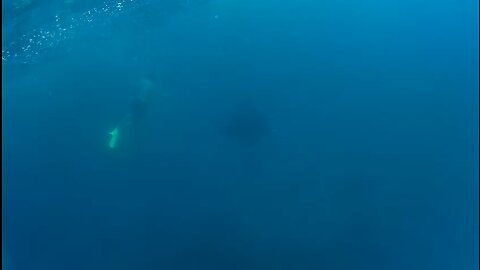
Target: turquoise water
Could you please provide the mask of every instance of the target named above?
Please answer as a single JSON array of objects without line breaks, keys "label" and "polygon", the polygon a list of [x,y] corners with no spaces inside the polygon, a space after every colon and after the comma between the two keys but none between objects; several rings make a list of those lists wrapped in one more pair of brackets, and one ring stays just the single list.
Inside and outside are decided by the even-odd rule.
[{"label": "turquoise water", "polygon": [[[7,269],[406,269],[478,269],[478,3],[447,1],[395,1],[341,2],[251,0],[75,1],[68,5],[58,1],[37,1],[18,9],[13,0],[2,2],[2,157],[2,265]],[[145,94],[141,81],[147,79],[156,86],[143,117],[130,123],[133,103]],[[120,126],[118,145],[112,150],[108,146],[111,130]]]}]

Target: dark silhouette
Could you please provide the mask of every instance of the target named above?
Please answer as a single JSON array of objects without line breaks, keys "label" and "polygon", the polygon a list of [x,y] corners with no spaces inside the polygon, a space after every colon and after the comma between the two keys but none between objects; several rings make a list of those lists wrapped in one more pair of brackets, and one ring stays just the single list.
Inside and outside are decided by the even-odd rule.
[{"label": "dark silhouette", "polygon": [[253,146],[260,142],[264,137],[270,133],[270,126],[264,114],[250,102],[244,102],[236,106],[229,118],[225,127],[225,134],[232,139],[236,140],[239,143],[246,146]]}]

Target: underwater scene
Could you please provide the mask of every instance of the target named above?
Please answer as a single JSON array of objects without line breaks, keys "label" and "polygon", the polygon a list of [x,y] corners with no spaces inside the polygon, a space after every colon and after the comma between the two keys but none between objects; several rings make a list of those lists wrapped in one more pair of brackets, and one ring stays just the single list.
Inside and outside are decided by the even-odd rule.
[{"label": "underwater scene", "polygon": [[372,270],[470,270],[479,269],[479,105],[479,1],[425,0],[318,1],[314,0],[2,0],[2,268],[8,270],[154,270],[214,269],[260,270],[277,269]]}]

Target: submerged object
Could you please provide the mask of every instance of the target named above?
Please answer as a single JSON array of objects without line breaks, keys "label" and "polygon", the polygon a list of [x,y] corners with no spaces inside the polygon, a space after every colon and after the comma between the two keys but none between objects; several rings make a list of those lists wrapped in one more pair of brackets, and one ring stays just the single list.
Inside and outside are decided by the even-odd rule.
[{"label": "submerged object", "polygon": [[119,134],[119,130],[117,126],[114,130],[109,133],[110,136],[111,134],[111,137],[109,141],[109,146],[112,150],[113,149],[117,146],[116,145],[118,138]]},{"label": "submerged object", "polygon": [[270,126],[264,114],[250,102],[244,102],[237,106],[229,117],[224,131],[227,136],[241,144],[247,146],[253,146],[260,142],[264,137],[270,133]]},{"label": "submerged object", "polygon": [[132,102],[130,110],[126,115],[109,134],[111,136],[108,144],[110,149],[114,149],[117,143],[119,134],[119,129],[123,129],[137,124],[144,116],[146,109],[154,95],[157,88],[154,82],[150,80],[146,79],[142,79],[139,84],[140,90],[140,95]]}]

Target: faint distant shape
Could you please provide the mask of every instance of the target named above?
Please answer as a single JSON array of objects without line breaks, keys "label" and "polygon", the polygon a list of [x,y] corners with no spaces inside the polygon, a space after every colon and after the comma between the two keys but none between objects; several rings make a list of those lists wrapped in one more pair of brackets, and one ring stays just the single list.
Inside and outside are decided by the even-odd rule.
[{"label": "faint distant shape", "polygon": [[253,146],[259,143],[267,136],[271,133],[271,127],[265,115],[251,102],[242,102],[236,106],[228,116],[227,121],[224,127],[224,131],[226,136],[244,146]]}]

